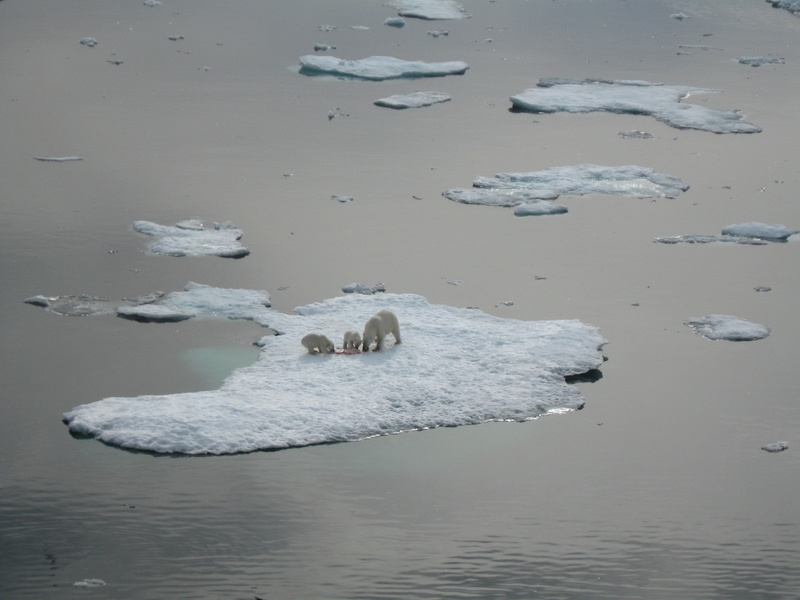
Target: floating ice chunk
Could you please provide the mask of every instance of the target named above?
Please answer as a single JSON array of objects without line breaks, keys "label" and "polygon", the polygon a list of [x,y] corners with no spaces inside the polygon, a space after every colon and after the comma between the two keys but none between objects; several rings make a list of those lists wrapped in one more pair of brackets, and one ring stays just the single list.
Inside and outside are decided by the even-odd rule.
[{"label": "floating ice chunk", "polygon": [[85,587],[87,588],[100,587],[107,585],[105,581],[101,579],[92,578],[88,578],[81,581],[74,582],[73,587]]},{"label": "floating ice chunk", "polygon": [[146,6],[153,7],[160,6],[161,2],[157,0],[144,0],[143,4]]},{"label": "floating ice chunk", "polygon": [[427,34],[435,38],[437,38],[441,36],[449,36],[449,31],[445,30],[434,30],[432,31],[428,31]]},{"label": "floating ice chunk", "polygon": [[315,52],[323,51],[327,51],[333,49],[337,49],[335,48],[337,47],[322,43],[316,43],[313,48]]},{"label": "floating ice chunk", "polygon": [[746,222],[748,223],[736,224],[727,226],[722,229],[722,234],[727,235],[761,239],[775,241],[785,241],[791,236],[800,233],[800,230],[789,229],[783,225],[769,225],[757,222]]},{"label": "floating ice chunk", "polygon": [[354,197],[350,196],[334,195],[331,196],[332,199],[342,203],[345,203],[354,201]]},{"label": "floating ice chunk", "polygon": [[702,244],[718,242],[731,242],[744,245],[765,245],[768,243],[759,239],[728,235],[714,235],[692,234],[677,236],[655,238],[654,242],[666,244],[692,243]]},{"label": "floating ice chunk", "polygon": [[789,446],[788,442],[784,441],[779,441],[773,443],[767,444],[761,447],[761,449],[771,453],[776,453],[781,452],[787,450]]},{"label": "floating ice chunk", "polygon": [[484,189],[478,188],[467,189],[459,188],[444,190],[443,195],[453,201],[465,204],[476,204],[505,207],[514,207],[533,200],[555,200],[560,194],[555,189],[511,188],[488,188]]},{"label": "floating ice chunk", "polygon": [[189,282],[182,291],[172,292],[164,296],[158,297],[150,303],[118,307],[116,312],[119,316],[144,322],[173,322],[198,317],[212,317],[232,319],[253,320],[270,305],[270,296],[265,290],[256,290],[221,288]]},{"label": "floating ice chunk", "polygon": [[149,250],[155,254],[174,256],[193,256],[214,255],[227,258],[241,258],[249,254],[250,250],[241,245],[239,241],[244,233],[229,222],[215,223],[213,228],[207,229],[198,219],[189,219],[179,222],[172,226],[166,226],[147,221],[135,221],[132,228],[137,232],[157,238],[150,245]]},{"label": "floating ice chunk", "polygon": [[566,206],[557,204],[544,200],[533,200],[521,204],[516,207],[514,212],[515,216],[537,216],[561,214],[569,212]]},{"label": "floating ice chunk", "polygon": [[[550,321],[522,321],[495,317],[477,310],[434,305],[416,294],[345,295],[295,309],[296,315],[282,315],[264,308],[257,320],[280,324],[284,334],[265,339],[258,362],[233,372],[218,390],[179,394],[108,398],[74,408],[62,417],[72,433],[92,436],[108,444],[158,453],[225,454],[359,440],[375,436],[436,427],[475,424],[491,421],[525,421],[547,414],[579,409],[584,405],[579,391],[564,378],[598,368],[604,362],[600,349],[606,342],[595,328],[576,320]],[[385,308],[397,313],[403,330],[403,345],[390,345],[380,352],[345,355],[310,356],[298,342],[310,330],[338,339],[344,331],[357,327],[376,311]]]},{"label": "floating ice chunk", "polygon": [[800,0],[765,0],[775,8],[783,8],[790,11],[794,13],[800,12]]},{"label": "floating ice chunk", "polygon": [[757,67],[763,64],[785,64],[785,60],[783,58],[771,57],[738,57],[736,60],[741,64]]},{"label": "floating ice chunk", "polygon": [[79,156],[64,156],[62,157],[35,157],[34,156],[35,160],[46,162],[64,162],[79,161],[84,159]]},{"label": "floating ice chunk", "polygon": [[405,26],[407,21],[402,17],[390,17],[385,19],[384,24],[385,25],[397,28],[401,28]]},{"label": "floating ice chunk", "polygon": [[114,314],[117,305],[108,299],[84,294],[85,295],[63,295],[52,297],[39,295],[28,298],[22,301],[29,304],[46,308],[48,311],[65,316],[76,316],[105,315]]},{"label": "floating ice chunk", "polygon": [[624,139],[652,139],[654,136],[650,133],[638,130],[630,130],[628,131],[624,131],[618,132],[618,135]]},{"label": "floating ice chunk", "polygon": [[354,293],[368,295],[385,292],[386,288],[384,284],[380,283],[370,287],[359,283],[352,283],[341,288],[343,293]]},{"label": "floating ice chunk", "polygon": [[98,43],[98,42],[95,38],[89,37],[85,37],[80,40],[80,43],[88,47],[95,47]]},{"label": "floating ice chunk", "polygon": [[439,20],[462,19],[469,17],[462,5],[454,0],[389,0],[386,5],[395,8],[401,16],[431,20]]},{"label": "floating ice chunk", "polygon": [[717,90],[678,86],[671,87],[647,82],[636,81],[566,80],[546,79],[540,80],[539,87],[528,89],[510,98],[514,110],[542,113],[562,112],[579,113],[601,111],[626,114],[649,115],[673,127],[704,130],[716,133],[754,133],[762,131],[759,127],[744,121],[738,111],[713,109],[697,105],[680,103],[682,99],[693,93],[709,93]]},{"label": "floating ice chunk", "polygon": [[671,18],[681,21],[690,18],[689,16],[682,12],[678,13],[675,13],[670,15]]},{"label": "floating ice chunk", "polygon": [[765,338],[770,334],[771,330],[764,325],[753,323],[732,315],[711,314],[703,317],[685,319],[684,324],[694,329],[699,334],[711,340],[750,341]]},{"label": "floating ice chunk", "polygon": [[327,74],[341,77],[372,80],[376,81],[401,78],[438,77],[465,73],[469,66],[466,62],[459,61],[428,63],[421,61],[409,61],[387,56],[373,56],[358,60],[345,60],[330,56],[305,55],[300,57],[301,73],[309,75]]},{"label": "floating ice chunk", "polygon": [[447,94],[433,91],[418,92],[420,91],[405,95],[394,95],[376,100],[374,104],[381,106],[395,109],[416,108],[428,106],[438,103],[446,102],[451,100],[451,96]]}]

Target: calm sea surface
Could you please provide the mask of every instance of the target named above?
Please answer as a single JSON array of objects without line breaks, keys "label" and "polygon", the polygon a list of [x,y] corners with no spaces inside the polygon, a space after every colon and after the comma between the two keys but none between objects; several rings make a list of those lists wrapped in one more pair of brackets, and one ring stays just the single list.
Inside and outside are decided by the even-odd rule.
[{"label": "calm sea surface", "polygon": [[[756,221],[800,228],[797,99],[800,95],[800,18],[758,0],[662,1],[464,0],[470,20],[428,22],[410,19],[402,30],[382,25],[395,12],[375,1],[164,0],[157,8],[126,0],[10,0],[0,3],[0,490],[0,596],[3,600],[85,598],[122,600],[296,598],[653,598],[800,599],[800,400],[792,360],[800,351],[798,241],[764,246],[653,244],[654,237],[719,231],[728,224]],[[582,411],[532,421],[408,433],[360,442],[236,456],[188,458],[133,453],[69,435],[60,414],[100,398],[211,389],[233,368],[253,362],[263,330],[251,323],[215,321],[147,325],[106,316],[63,317],[22,302],[31,295],[88,294],[114,299],[181,288],[188,283],[268,290],[278,311],[328,298],[353,281],[520,319],[576,318],[599,327],[609,341],[601,380],[578,384],[587,404]],[[764,130],[756,135],[723,135],[675,129],[642,115],[511,113],[508,97],[553,76],[634,79],[722,90],[689,99],[711,107],[737,109]],[[568,215],[515,218],[509,210],[456,204],[441,197],[443,189],[469,186],[475,176],[584,163],[646,166],[684,179],[692,188],[672,200],[595,196],[562,198]],[[385,55],[430,61],[463,60],[471,65],[464,76],[396,82],[326,81],[297,74],[298,56],[312,53],[315,42],[332,44],[339,58]],[[242,259],[151,257],[130,227],[139,218],[166,224],[191,216],[236,222],[253,254]],[[709,342],[682,325],[684,319],[711,313],[734,314],[772,328],[769,338],[749,343]],[[424,109],[395,111],[372,105],[377,98],[420,90],[446,91],[453,101]],[[786,64],[743,67],[738,56],[782,56]],[[654,134],[652,139],[622,139],[617,132],[637,129]],[[80,162],[43,163],[33,156],[75,156]],[[790,450],[769,455],[761,445],[786,440]],[[356,198],[346,205],[329,199],[334,193]],[[78,43],[85,36],[99,40],[93,49]]]}]

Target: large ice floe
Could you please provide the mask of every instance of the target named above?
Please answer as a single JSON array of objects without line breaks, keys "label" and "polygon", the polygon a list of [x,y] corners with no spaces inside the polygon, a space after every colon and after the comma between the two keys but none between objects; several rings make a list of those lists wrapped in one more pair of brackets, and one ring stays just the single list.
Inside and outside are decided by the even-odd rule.
[{"label": "large ice floe", "polygon": [[459,75],[465,73],[469,66],[466,62],[459,61],[452,61],[431,63],[420,61],[410,61],[388,56],[372,56],[357,60],[346,60],[331,56],[306,55],[300,57],[300,73],[308,75],[328,75],[338,77],[377,81],[402,78],[438,77],[450,75]]},{"label": "large ice floe", "polygon": [[251,252],[239,242],[244,233],[229,221],[221,223],[215,222],[211,228],[206,228],[199,219],[192,218],[180,221],[173,226],[168,226],[142,220],[134,222],[133,228],[136,232],[151,236],[156,239],[149,245],[149,250],[155,254],[173,256],[197,256],[212,255],[228,258],[241,258],[246,256]]},{"label": "large ice floe", "polygon": [[782,8],[790,11],[794,13],[800,13],[800,0],[765,0],[775,8]]},{"label": "large ice floe", "polygon": [[470,15],[466,13],[464,7],[458,2],[454,0],[390,0],[384,4],[397,10],[399,15],[407,17],[429,20],[447,20],[468,18]]},{"label": "large ice floe", "polygon": [[439,92],[431,91],[422,92],[418,91],[410,94],[402,95],[394,95],[376,100],[374,104],[378,106],[396,109],[417,108],[429,106],[434,104],[446,102],[451,100],[451,96],[447,94]]},{"label": "large ice floe", "polygon": [[[62,416],[71,433],[125,448],[158,453],[203,454],[228,454],[358,440],[405,431],[497,421],[527,421],[545,414],[581,409],[584,403],[579,391],[564,378],[593,371],[602,365],[601,347],[606,343],[596,328],[576,320],[524,321],[495,317],[478,310],[430,304],[424,297],[411,294],[346,295],[297,308],[294,315],[282,314],[260,305],[256,298],[234,300],[231,289],[218,291],[229,300],[212,303],[217,307],[232,301],[238,308],[224,312],[243,315],[281,334],[262,339],[263,348],[256,364],[234,371],[218,390],[125,398],[113,397],[76,407]],[[308,332],[319,332],[338,342],[346,330],[358,328],[379,309],[390,309],[398,315],[404,343],[385,347],[382,351],[357,354],[309,355],[299,341]]]},{"label": "large ice floe", "polygon": [[746,341],[752,341],[767,337],[771,331],[767,326],[751,322],[736,316],[720,314],[710,314],[706,316],[686,319],[683,323],[692,328],[697,333],[711,340]]},{"label": "large ice floe", "polygon": [[800,234],[800,230],[789,229],[783,225],[769,225],[758,222],[748,222],[746,223],[730,225],[723,228],[720,235],[689,234],[677,236],[655,238],[655,242],[667,244],[688,243],[697,243],[730,242],[749,245],[764,245],[770,242],[785,242],[793,235]]},{"label": "large ice floe", "polygon": [[659,197],[673,198],[690,187],[677,177],[659,173],[649,168],[634,165],[620,166],[607,166],[584,164],[549,168],[533,172],[499,173],[492,177],[477,177],[473,182],[473,188],[452,188],[442,192],[446,198],[460,203],[507,207],[517,207],[514,213],[518,216],[566,213],[566,207],[544,202],[555,199],[562,195],[606,194],[648,198]]},{"label": "large ice floe", "polygon": [[695,129],[721,133],[758,133],[762,128],[744,121],[739,111],[715,109],[693,104],[685,104],[680,101],[693,93],[713,93],[719,90],[680,86],[670,86],[638,80],[624,80],[620,81],[589,79],[544,78],[539,81],[536,88],[530,88],[510,98],[513,110],[541,113],[567,112],[580,113],[601,111],[613,113],[643,115],[651,116],[673,127],[685,129]]}]

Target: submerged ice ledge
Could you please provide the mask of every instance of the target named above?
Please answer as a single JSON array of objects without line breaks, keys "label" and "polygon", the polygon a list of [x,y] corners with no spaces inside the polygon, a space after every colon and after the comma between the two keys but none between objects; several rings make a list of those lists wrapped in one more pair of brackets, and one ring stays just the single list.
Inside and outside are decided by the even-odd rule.
[{"label": "submerged ice ledge", "polygon": [[540,79],[537,88],[530,88],[510,98],[513,110],[542,113],[567,112],[571,113],[602,112],[651,116],[673,127],[684,129],[696,129],[720,133],[758,133],[762,128],[744,121],[739,111],[714,109],[680,102],[692,93],[712,93],[718,90],[681,86],[670,86],[644,81],[620,81],[589,79],[582,80],[559,78]]},{"label": "submerged ice ledge", "polygon": [[548,168],[540,171],[515,173],[499,173],[492,177],[476,177],[472,189],[454,188],[442,192],[446,198],[460,203],[507,207],[517,207],[515,214],[522,216],[533,214],[554,214],[567,212],[566,207],[542,202],[555,199],[562,195],[574,195],[603,194],[653,198],[664,197],[673,198],[690,187],[675,176],[659,173],[649,168],[631,165],[613,167],[589,164]]},{"label": "submerged ice ledge", "polygon": [[243,235],[242,231],[229,221],[221,223],[215,222],[212,228],[206,228],[198,218],[184,219],[173,226],[167,226],[143,220],[134,222],[133,229],[139,233],[156,238],[149,246],[149,250],[155,254],[171,256],[202,256],[213,255],[226,258],[241,258],[250,254],[250,250],[243,246],[239,241]]},{"label": "submerged ice ledge", "polygon": [[404,78],[439,77],[450,75],[459,75],[465,73],[469,66],[466,62],[454,61],[430,63],[419,61],[409,61],[387,56],[373,56],[358,60],[346,60],[331,56],[306,55],[300,57],[300,73],[308,75],[327,75],[376,81]]},{"label": "submerged ice ledge", "polygon": [[[77,407],[63,415],[72,434],[91,436],[111,445],[156,453],[227,454],[359,440],[375,436],[436,427],[475,424],[491,421],[526,421],[547,413],[579,409],[584,404],[578,390],[564,378],[596,369],[604,362],[600,350],[606,342],[595,328],[576,320],[524,321],[494,317],[480,311],[430,304],[425,298],[411,294],[355,295],[337,297],[295,309],[296,315],[287,315],[253,305],[249,317],[283,334],[263,339],[264,347],[257,363],[232,373],[218,390],[179,394],[109,398]],[[397,313],[404,341],[378,352],[349,355],[309,355],[299,341],[308,332],[320,332],[337,341],[349,329],[359,329],[368,317],[384,307]]]}]

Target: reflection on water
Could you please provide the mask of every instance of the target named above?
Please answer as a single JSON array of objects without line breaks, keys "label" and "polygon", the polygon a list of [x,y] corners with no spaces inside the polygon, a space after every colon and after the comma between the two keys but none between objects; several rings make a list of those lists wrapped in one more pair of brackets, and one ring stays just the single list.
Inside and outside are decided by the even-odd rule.
[{"label": "reflection on water", "polygon": [[228,346],[211,346],[207,347],[193,348],[184,351],[181,355],[191,370],[202,376],[209,389],[217,389],[227,377],[236,369],[250,365],[257,359],[259,352],[258,348],[254,347]]}]

